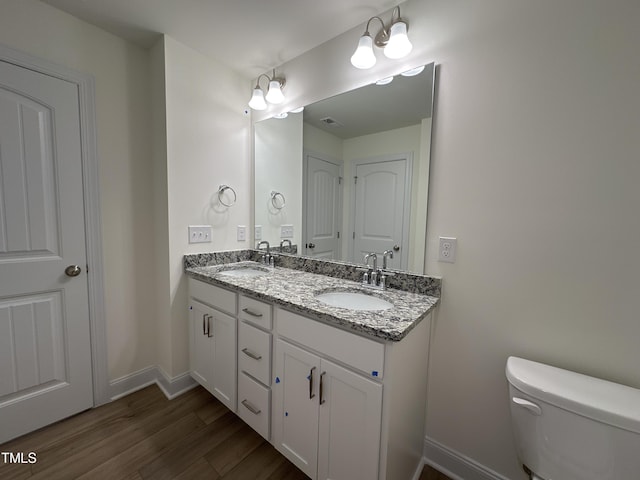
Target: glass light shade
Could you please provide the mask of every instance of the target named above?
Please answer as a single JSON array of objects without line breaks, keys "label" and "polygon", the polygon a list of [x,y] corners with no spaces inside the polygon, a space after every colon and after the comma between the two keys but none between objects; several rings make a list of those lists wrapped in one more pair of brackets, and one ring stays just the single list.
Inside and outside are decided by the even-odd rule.
[{"label": "glass light shade", "polygon": [[406,77],[410,77],[415,76],[423,72],[425,68],[425,66],[421,66],[406,71],[401,73],[402,76]]},{"label": "glass light shade", "polygon": [[262,89],[257,86],[253,91],[252,97],[248,104],[251,109],[258,110],[265,110],[267,107]]},{"label": "glass light shade", "polygon": [[268,102],[274,104],[281,104],[284,100],[284,96],[279,82],[274,80],[270,81],[268,91],[266,97],[265,97]]},{"label": "glass light shade", "polygon": [[401,21],[398,21],[391,26],[389,35],[389,39],[384,49],[385,56],[391,59],[397,59],[402,58],[409,54],[412,49],[412,45],[407,36],[407,24]]},{"label": "glass light shade", "polygon": [[354,67],[361,69],[367,69],[373,67],[377,61],[373,51],[373,40],[367,31],[359,40],[357,48],[351,58],[351,62]]},{"label": "glass light shade", "polygon": [[379,80],[375,82],[376,84],[376,85],[380,86],[389,84],[393,81],[394,77],[392,76],[388,77],[386,77]]}]

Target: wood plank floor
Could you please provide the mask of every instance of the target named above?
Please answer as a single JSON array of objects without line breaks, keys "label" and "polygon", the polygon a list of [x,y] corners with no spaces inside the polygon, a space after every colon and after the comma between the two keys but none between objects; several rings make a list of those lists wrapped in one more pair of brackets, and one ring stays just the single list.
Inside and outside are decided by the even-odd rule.
[{"label": "wood plank floor", "polygon": [[[29,452],[36,452],[36,462],[31,464],[6,463],[0,457],[0,479],[5,480],[39,479],[54,480],[84,479],[89,480],[109,479],[140,480],[154,479],[209,480],[307,480],[306,476],[260,436],[201,387],[197,387],[171,401],[154,385],[108,404],[82,413],[7,443],[0,445],[0,452],[25,453],[25,462]],[[426,466],[419,480],[451,480]]]}]

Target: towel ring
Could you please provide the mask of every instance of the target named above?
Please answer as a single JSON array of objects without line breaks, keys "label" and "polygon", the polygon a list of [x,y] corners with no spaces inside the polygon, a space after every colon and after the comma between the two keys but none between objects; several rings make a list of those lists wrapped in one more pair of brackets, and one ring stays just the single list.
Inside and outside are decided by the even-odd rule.
[{"label": "towel ring", "polygon": [[[237,197],[235,190],[231,187],[227,185],[220,185],[218,191],[218,197],[219,201],[222,205],[226,207],[230,207],[232,206],[236,203]],[[223,200],[223,195],[226,190],[230,190],[232,192],[233,196],[233,200],[229,203],[225,203]]]},{"label": "towel ring", "polygon": [[273,206],[276,210],[280,210],[285,207],[286,201],[284,196],[281,192],[272,191],[270,194],[271,198],[271,202]]}]

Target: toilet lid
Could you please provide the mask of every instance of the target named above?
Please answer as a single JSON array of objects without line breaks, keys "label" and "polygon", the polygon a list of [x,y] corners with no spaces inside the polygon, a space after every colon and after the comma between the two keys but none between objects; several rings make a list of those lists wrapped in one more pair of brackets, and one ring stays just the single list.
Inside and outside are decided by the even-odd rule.
[{"label": "toilet lid", "polygon": [[627,386],[619,384],[517,357],[508,357],[506,369],[506,375],[509,383],[521,391],[537,399],[595,420],[627,430],[640,433],[640,390]]}]

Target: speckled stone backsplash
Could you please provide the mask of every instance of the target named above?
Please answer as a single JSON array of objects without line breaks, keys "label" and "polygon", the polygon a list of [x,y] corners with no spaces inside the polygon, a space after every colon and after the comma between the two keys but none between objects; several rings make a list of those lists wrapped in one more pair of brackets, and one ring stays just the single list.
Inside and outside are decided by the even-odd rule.
[{"label": "speckled stone backsplash", "polygon": [[[294,255],[277,253],[278,248],[272,249],[274,254],[276,266],[359,282],[363,274],[356,268],[364,267],[350,263],[315,259]],[[397,271],[393,270],[394,275],[387,278],[388,287],[400,290],[437,297],[441,296],[441,278]],[[247,249],[186,255],[184,257],[184,269],[245,261],[259,261],[264,251]],[[286,251],[290,247],[284,247]]]}]

